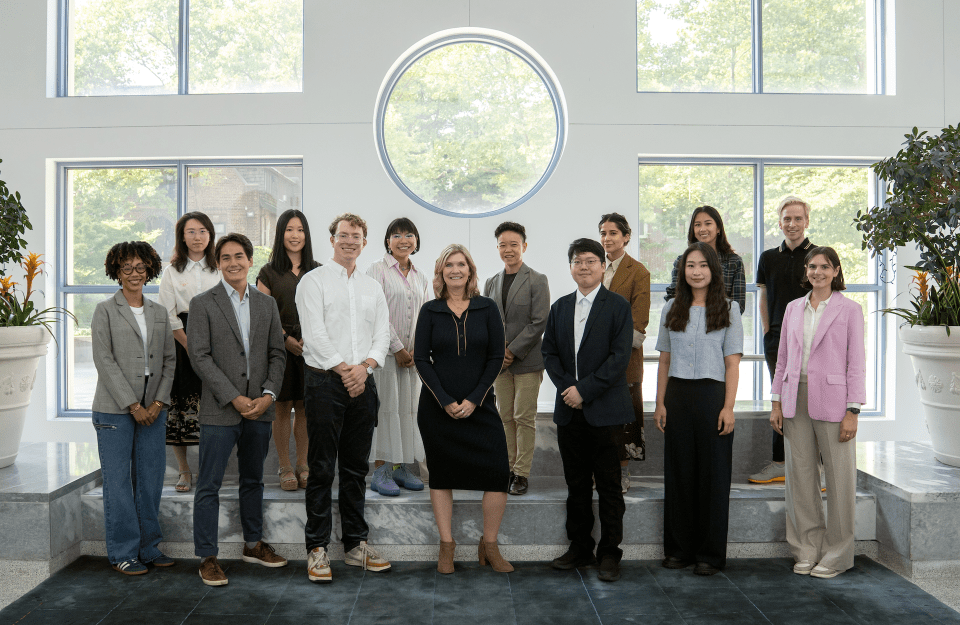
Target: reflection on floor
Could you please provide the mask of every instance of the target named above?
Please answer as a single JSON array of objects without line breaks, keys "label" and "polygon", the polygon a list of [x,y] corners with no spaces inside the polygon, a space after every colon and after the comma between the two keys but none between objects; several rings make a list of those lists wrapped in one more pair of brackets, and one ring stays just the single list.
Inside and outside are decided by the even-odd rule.
[{"label": "reflection on floor", "polygon": [[109,569],[106,559],[84,556],[1,611],[0,623],[73,625],[131,623],[157,625],[198,623],[242,625],[281,624],[451,623],[532,624],[643,623],[653,625],[705,623],[789,623],[881,625],[885,623],[914,625],[960,623],[960,615],[907,580],[865,557],[858,557],[855,568],[829,581],[792,574],[790,559],[731,559],[725,572],[712,577],[696,577],[690,569],[677,571],[660,568],[658,561],[624,562],[622,580],[613,584],[597,581],[594,567],[560,573],[542,562],[516,562],[516,572],[504,576],[474,563],[457,563],[457,572],[451,576],[438,575],[432,562],[398,562],[389,573],[369,573],[334,562],[334,583],[322,587],[307,581],[304,561],[294,562],[286,568],[270,569],[237,561],[223,561],[230,585],[214,588],[204,586],[198,577],[196,560],[183,561],[169,569],[151,569],[148,575],[129,578]]}]

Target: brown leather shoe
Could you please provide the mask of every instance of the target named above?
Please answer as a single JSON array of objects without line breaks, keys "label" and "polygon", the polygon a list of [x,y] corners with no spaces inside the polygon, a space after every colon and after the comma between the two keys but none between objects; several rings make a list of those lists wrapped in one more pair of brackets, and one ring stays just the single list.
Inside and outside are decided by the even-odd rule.
[{"label": "brown leather shoe", "polygon": [[451,541],[447,542],[441,541],[440,546],[437,569],[442,574],[451,574],[455,572],[454,563],[454,553],[456,545],[455,541]]},{"label": "brown leather shoe", "polygon": [[200,564],[199,574],[204,584],[211,586],[222,586],[228,584],[228,580],[218,562],[216,556],[210,556],[203,559]]},{"label": "brown leather shoe", "polygon": [[244,562],[254,563],[273,568],[286,566],[288,563],[286,559],[276,554],[275,549],[267,543],[261,540],[252,549],[244,546],[242,554],[242,558]]},{"label": "brown leather shoe", "polygon": [[495,572],[509,573],[514,571],[514,567],[500,554],[497,542],[488,542],[481,540],[478,549],[478,555],[480,566],[490,564]]},{"label": "brown leather shoe", "polygon": [[528,490],[528,478],[518,475],[514,477],[514,478],[510,486],[509,494],[518,496],[526,494]]}]

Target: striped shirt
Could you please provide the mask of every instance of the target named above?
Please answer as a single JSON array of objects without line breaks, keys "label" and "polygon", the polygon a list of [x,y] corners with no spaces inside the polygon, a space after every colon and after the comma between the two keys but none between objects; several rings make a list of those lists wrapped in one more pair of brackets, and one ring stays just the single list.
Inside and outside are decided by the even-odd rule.
[{"label": "striped shirt", "polygon": [[[745,272],[741,257],[736,254],[730,254],[718,253],[726,295],[730,299],[737,302],[742,315],[745,309]],[[671,283],[666,290],[665,300],[668,301],[675,297],[676,293],[678,264],[683,255],[679,255],[674,263],[671,279]]]},{"label": "striped shirt", "polygon": [[412,350],[418,312],[425,302],[433,298],[428,295],[428,277],[411,263],[411,269],[406,277],[400,269],[399,262],[390,254],[385,254],[383,258],[370,265],[366,273],[382,286],[389,310],[390,328],[390,353],[395,353],[403,349]]}]

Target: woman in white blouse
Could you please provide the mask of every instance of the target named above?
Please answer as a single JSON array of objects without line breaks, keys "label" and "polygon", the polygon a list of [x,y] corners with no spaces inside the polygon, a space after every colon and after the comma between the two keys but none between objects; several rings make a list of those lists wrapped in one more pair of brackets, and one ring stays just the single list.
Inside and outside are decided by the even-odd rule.
[{"label": "woman in white blouse", "polygon": [[428,277],[413,266],[410,256],[420,249],[419,234],[415,225],[408,218],[398,218],[388,226],[384,241],[387,253],[367,270],[367,274],[382,285],[389,308],[391,343],[384,367],[375,369],[374,374],[380,398],[378,421],[371,448],[376,467],[371,484],[371,489],[383,495],[392,496],[400,495],[400,487],[418,491],[424,488],[423,481],[409,471],[405,465],[424,459],[423,445],[417,425],[417,412],[420,390],[420,381],[413,362],[413,349],[414,333],[420,308],[428,299]]},{"label": "woman in white blouse", "polygon": [[190,299],[214,286],[221,280],[214,256],[213,225],[208,216],[200,212],[188,212],[178,220],[175,227],[176,241],[170,264],[163,271],[159,288],[159,303],[166,308],[176,344],[177,363],[167,423],[166,444],[173,447],[179,466],[179,479],[176,485],[176,491],[187,492],[191,489],[192,477],[186,453],[186,447],[199,445],[199,425],[197,421],[201,391],[201,381],[192,368],[188,357],[186,328]]}]

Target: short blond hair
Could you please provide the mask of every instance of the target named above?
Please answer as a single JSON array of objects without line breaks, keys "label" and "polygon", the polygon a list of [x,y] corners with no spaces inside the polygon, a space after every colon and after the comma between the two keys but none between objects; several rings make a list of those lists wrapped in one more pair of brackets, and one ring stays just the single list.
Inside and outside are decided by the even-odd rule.
[{"label": "short blond hair", "polygon": [[350,213],[342,213],[335,218],[330,224],[329,229],[331,236],[335,236],[340,222],[345,220],[350,226],[359,227],[362,229],[364,239],[367,239],[368,230],[366,221],[357,215]]},{"label": "short blond hair", "polygon": [[471,274],[465,288],[465,297],[472,298],[480,295],[478,284],[478,278],[476,265],[471,255],[466,247],[460,244],[449,244],[441,253],[436,262],[433,282],[434,292],[437,299],[447,299],[449,296],[446,285],[442,274],[444,266],[450,257],[457,253],[463,254],[465,258]]},{"label": "short blond hair", "polygon": [[805,216],[809,221],[810,209],[810,205],[799,197],[793,196],[787,196],[779,201],[777,208],[778,220],[782,217],[782,212],[787,206],[794,205],[801,205],[804,210]]}]

